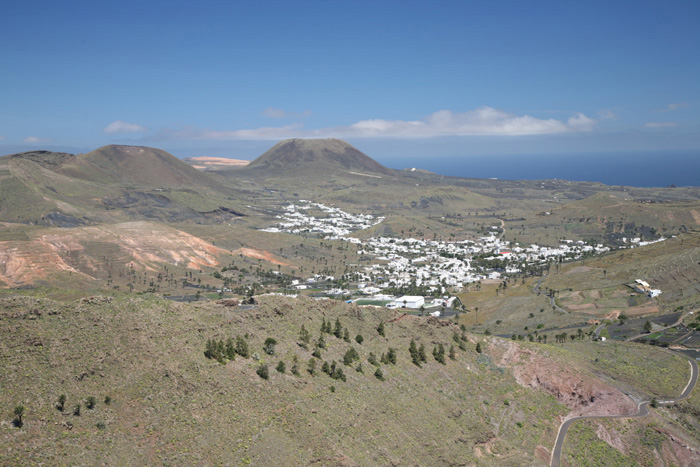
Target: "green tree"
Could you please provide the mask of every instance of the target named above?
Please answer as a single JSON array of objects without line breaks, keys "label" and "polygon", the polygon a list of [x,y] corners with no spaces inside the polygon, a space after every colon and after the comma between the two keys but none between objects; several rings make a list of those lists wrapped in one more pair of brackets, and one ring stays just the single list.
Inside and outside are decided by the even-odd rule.
[{"label": "green tree", "polygon": [[307,349],[310,342],[310,334],[303,324],[302,324],[300,332],[300,344],[299,344],[302,348]]},{"label": "green tree", "polygon": [[25,407],[21,405],[19,405],[14,408],[14,418],[13,423],[15,427],[21,428],[23,425],[23,417],[25,413]]},{"label": "green tree", "polygon": [[226,357],[230,360],[235,360],[236,353],[234,344],[233,339],[229,337],[226,342],[225,349]]},{"label": "green tree", "polygon": [[454,345],[450,345],[449,353],[449,357],[451,360],[455,360],[456,356],[455,349]]},{"label": "green tree", "polygon": [[436,361],[437,361],[442,364],[445,364],[445,350],[443,344],[441,344],[441,343],[434,347],[433,351],[433,355]]},{"label": "green tree", "polygon": [[350,334],[347,328],[345,328],[343,336],[343,340],[346,342],[350,342]]},{"label": "green tree", "polygon": [[482,347],[480,342],[479,341],[476,345],[476,352],[480,354],[481,352],[482,354]]},{"label": "green tree", "polygon": [[343,359],[343,363],[347,366],[349,366],[353,364],[353,362],[360,359],[360,357],[358,353],[355,349],[351,347],[345,354]]},{"label": "green tree", "polygon": [[309,359],[307,367],[307,371],[313,376],[315,376],[316,372],[316,359],[312,357],[312,358]]},{"label": "green tree", "polygon": [[385,337],[385,327],[384,322],[380,322],[379,326],[377,327],[377,331],[379,335]]},{"label": "green tree", "polygon": [[277,342],[274,338],[270,337],[269,337],[265,340],[264,345],[264,351],[269,355],[274,355],[275,353],[275,347],[277,343]]},{"label": "green tree", "polygon": [[65,394],[61,394],[58,399],[57,405],[56,407],[59,411],[63,411],[64,409],[67,398],[66,398]]},{"label": "green tree", "polygon": [[237,336],[236,341],[236,353],[241,356],[245,358],[248,358],[250,354],[248,344],[246,340],[242,337],[241,336]]},{"label": "green tree", "polygon": [[364,339],[362,335],[358,334],[355,338],[356,342],[361,345],[363,344]]},{"label": "green tree", "polygon": [[286,369],[286,363],[285,365],[284,361],[279,361],[279,362],[276,367],[276,370],[280,373],[285,373]]},{"label": "green tree", "polygon": [[318,347],[324,349],[326,348],[326,342],[324,337],[322,333],[319,337],[317,344]]},{"label": "green tree", "polygon": [[342,338],[342,333],[343,329],[339,319],[336,319],[336,320],[333,332],[336,338]]},{"label": "green tree", "polygon": [[387,361],[392,364],[395,365],[397,360],[396,349],[390,347],[387,353]]},{"label": "green tree", "polygon": [[418,352],[419,358],[421,362],[427,362],[427,358],[426,356],[424,344],[421,344],[419,347]]},{"label": "green tree", "polygon": [[378,366],[379,366],[379,364],[374,353],[372,352],[371,351],[368,357],[368,362],[373,365]]},{"label": "green tree", "polygon": [[415,365],[420,367],[421,363],[418,349],[416,345],[414,340],[412,339],[409,346],[409,352],[411,356],[412,361]]}]

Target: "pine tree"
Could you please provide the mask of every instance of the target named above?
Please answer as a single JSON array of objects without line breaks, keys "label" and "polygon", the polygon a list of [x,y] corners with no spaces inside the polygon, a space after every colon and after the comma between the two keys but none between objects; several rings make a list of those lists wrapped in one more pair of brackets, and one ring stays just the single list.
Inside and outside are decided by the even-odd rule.
[{"label": "pine tree", "polygon": [[326,331],[326,322],[325,317],[322,317],[322,322],[320,332],[321,330],[321,334],[325,333]]},{"label": "pine tree", "polygon": [[344,330],[343,339],[346,342],[350,342],[350,334],[347,328]]},{"label": "pine tree", "polygon": [[412,361],[415,365],[420,367],[420,358],[419,353],[414,340],[411,340],[409,347],[409,351],[411,356]]},{"label": "pine tree", "polygon": [[226,356],[229,360],[235,360],[236,353],[234,344],[233,339],[229,337],[226,342],[225,350]]},{"label": "pine tree", "polygon": [[392,364],[395,365],[397,360],[396,350],[393,348],[389,348],[387,355],[387,361]]},{"label": "pine tree", "polygon": [[379,335],[385,337],[385,327],[384,322],[380,322],[379,326],[377,327],[377,331]]},{"label": "pine tree", "polygon": [[445,350],[443,344],[438,344],[438,346],[434,347],[433,354],[435,360],[442,364],[445,364]]},{"label": "pine tree", "polygon": [[326,342],[324,337],[322,333],[319,337],[317,345],[320,348],[325,349],[326,347]]},{"label": "pine tree", "polygon": [[285,365],[284,361],[279,361],[279,362],[276,367],[276,370],[280,373],[285,373],[286,369],[286,363]]},{"label": "pine tree", "polygon": [[342,338],[342,331],[343,329],[339,319],[336,319],[335,325],[333,333],[337,338]]},{"label": "pine tree", "polygon": [[324,361],[324,362],[321,369],[322,371],[323,372],[329,375],[330,375],[331,371],[330,366],[327,361]]},{"label": "pine tree", "polygon": [[421,344],[418,350],[419,358],[421,362],[427,362],[427,356],[426,358],[425,348],[423,344]]},{"label": "pine tree", "polygon": [[312,357],[313,358],[310,358],[308,362],[307,371],[313,376],[315,376],[316,372],[316,359]]},{"label": "pine tree", "polygon": [[301,343],[299,344],[302,348],[307,349],[310,342],[310,334],[303,324],[302,324],[300,332],[300,339]]},{"label": "pine tree", "polygon": [[482,353],[482,349],[481,344],[479,341],[476,345],[476,349],[475,349],[478,354]]},{"label": "pine tree", "polygon": [[455,360],[456,356],[455,349],[454,345],[451,345],[450,348],[449,353],[449,357],[451,360]]},{"label": "pine tree", "polygon": [[61,394],[58,399],[58,402],[56,408],[61,411],[65,410],[64,409],[67,398],[66,398],[65,394]]},{"label": "pine tree", "polygon": [[373,365],[378,366],[379,366],[375,354],[372,352],[371,351],[368,357],[368,362]]},{"label": "pine tree", "polygon": [[236,339],[236,353],[241,356],[245,358],[249,358],[249,349],[247,341],[246,341],[243,337],[239,336]]}]

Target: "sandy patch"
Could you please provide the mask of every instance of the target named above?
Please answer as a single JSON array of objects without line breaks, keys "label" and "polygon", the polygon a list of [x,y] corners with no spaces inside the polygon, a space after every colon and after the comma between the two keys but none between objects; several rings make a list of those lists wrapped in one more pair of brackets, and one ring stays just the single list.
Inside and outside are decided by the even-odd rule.
[{"label": "sandy patch", "polygon": [[289,266],[290,264],[279,260],[274,257],[270,252],[264,250],[260,250],[249,248],[240,248],[233,251],[232,254],[240,254],[247,257],[251,258],[264,260],[269,262],[275,264],[283,266]]}]

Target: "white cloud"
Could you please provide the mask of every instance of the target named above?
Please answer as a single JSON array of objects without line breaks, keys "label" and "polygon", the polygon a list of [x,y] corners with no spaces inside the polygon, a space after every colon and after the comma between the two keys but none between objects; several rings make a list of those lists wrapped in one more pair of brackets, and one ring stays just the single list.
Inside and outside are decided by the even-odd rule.
[{"label": "white cloud", "polygon": [[673,111],[688,107],[690,105],[689,104],[685,102],[681,102],[679,103],[669,103],[665,108],[658,110],[661,112],[666,112]]},{"label": "white cloud", "polygon": [[311,115],[311,111],[307,110],[302,113],[288,112],[282,109],[271,107],[269,107],[260,113],[266,117],[278,119],[287,118],[303,118],[307,117]]},{"label": "white cloud", "polygon": [[500,136],[541,135],[574,132],[592,131],[597,121],[581,113],[577,113],[565,121],[553,119],[540,119],[526,115],[519,116],[489,107],[482,107],[460,114],[445,109],[429,115],[422,120],[411,121],[375,119],[364,120],[345,126],[314,129],[304,129],[301,124],[228,131],[200,130],[189,127],[179,130],[171,130],[160,135],[167,138],[185,139],[230,140],[274,140],[297,137],[304,138],[326,138],[330,137],[347,138],[351,137],[366,138],[427,138],[447,136],[493,135]]},{"label": "white cloud", "polygon": [[22,141],[25,143],[32,144],[36,144],[49,142],[52,140],[49,138],[41,138],[34,136],[28,136]]},{"label": "white cloud", "polygon": [[643,125],[647,128],[656,128],[669,127],[673,127],[678,126],[678,124],[674,122],[650,122]]},{"label": "white cloud", "polygon": [[117,120],[111,123],[103,129],[103,133],[109,134],[126,133],[142,132],[147,130],[147,128],[141,125],[126,122]]},{"label": "white cloud", "polygon": [[598,112],[598,117],[602,120],[617,120],[618,118],[617,114],[609,110],[603,110]]}]

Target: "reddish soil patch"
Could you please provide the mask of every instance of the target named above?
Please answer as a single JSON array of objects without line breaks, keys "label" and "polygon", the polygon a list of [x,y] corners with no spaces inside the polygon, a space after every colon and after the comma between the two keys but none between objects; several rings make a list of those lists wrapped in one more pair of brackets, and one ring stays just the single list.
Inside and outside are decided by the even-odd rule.
[{"label": "reddish soil patch", "polygon": [[554,396],[562,403],[572,410],[565,418],[570,418],[583,415],[623,415],[636,411],[636,404],[618,389],[590,375],[584,374],[569,366],[565,366],[553,359],[533,350],[523,348],[512,342],[498,339],[491,339],[489,349],[493,356],[501,354],[499,365],[512,368],[515,379],[521,385],[525,387],[538,388]]}]

